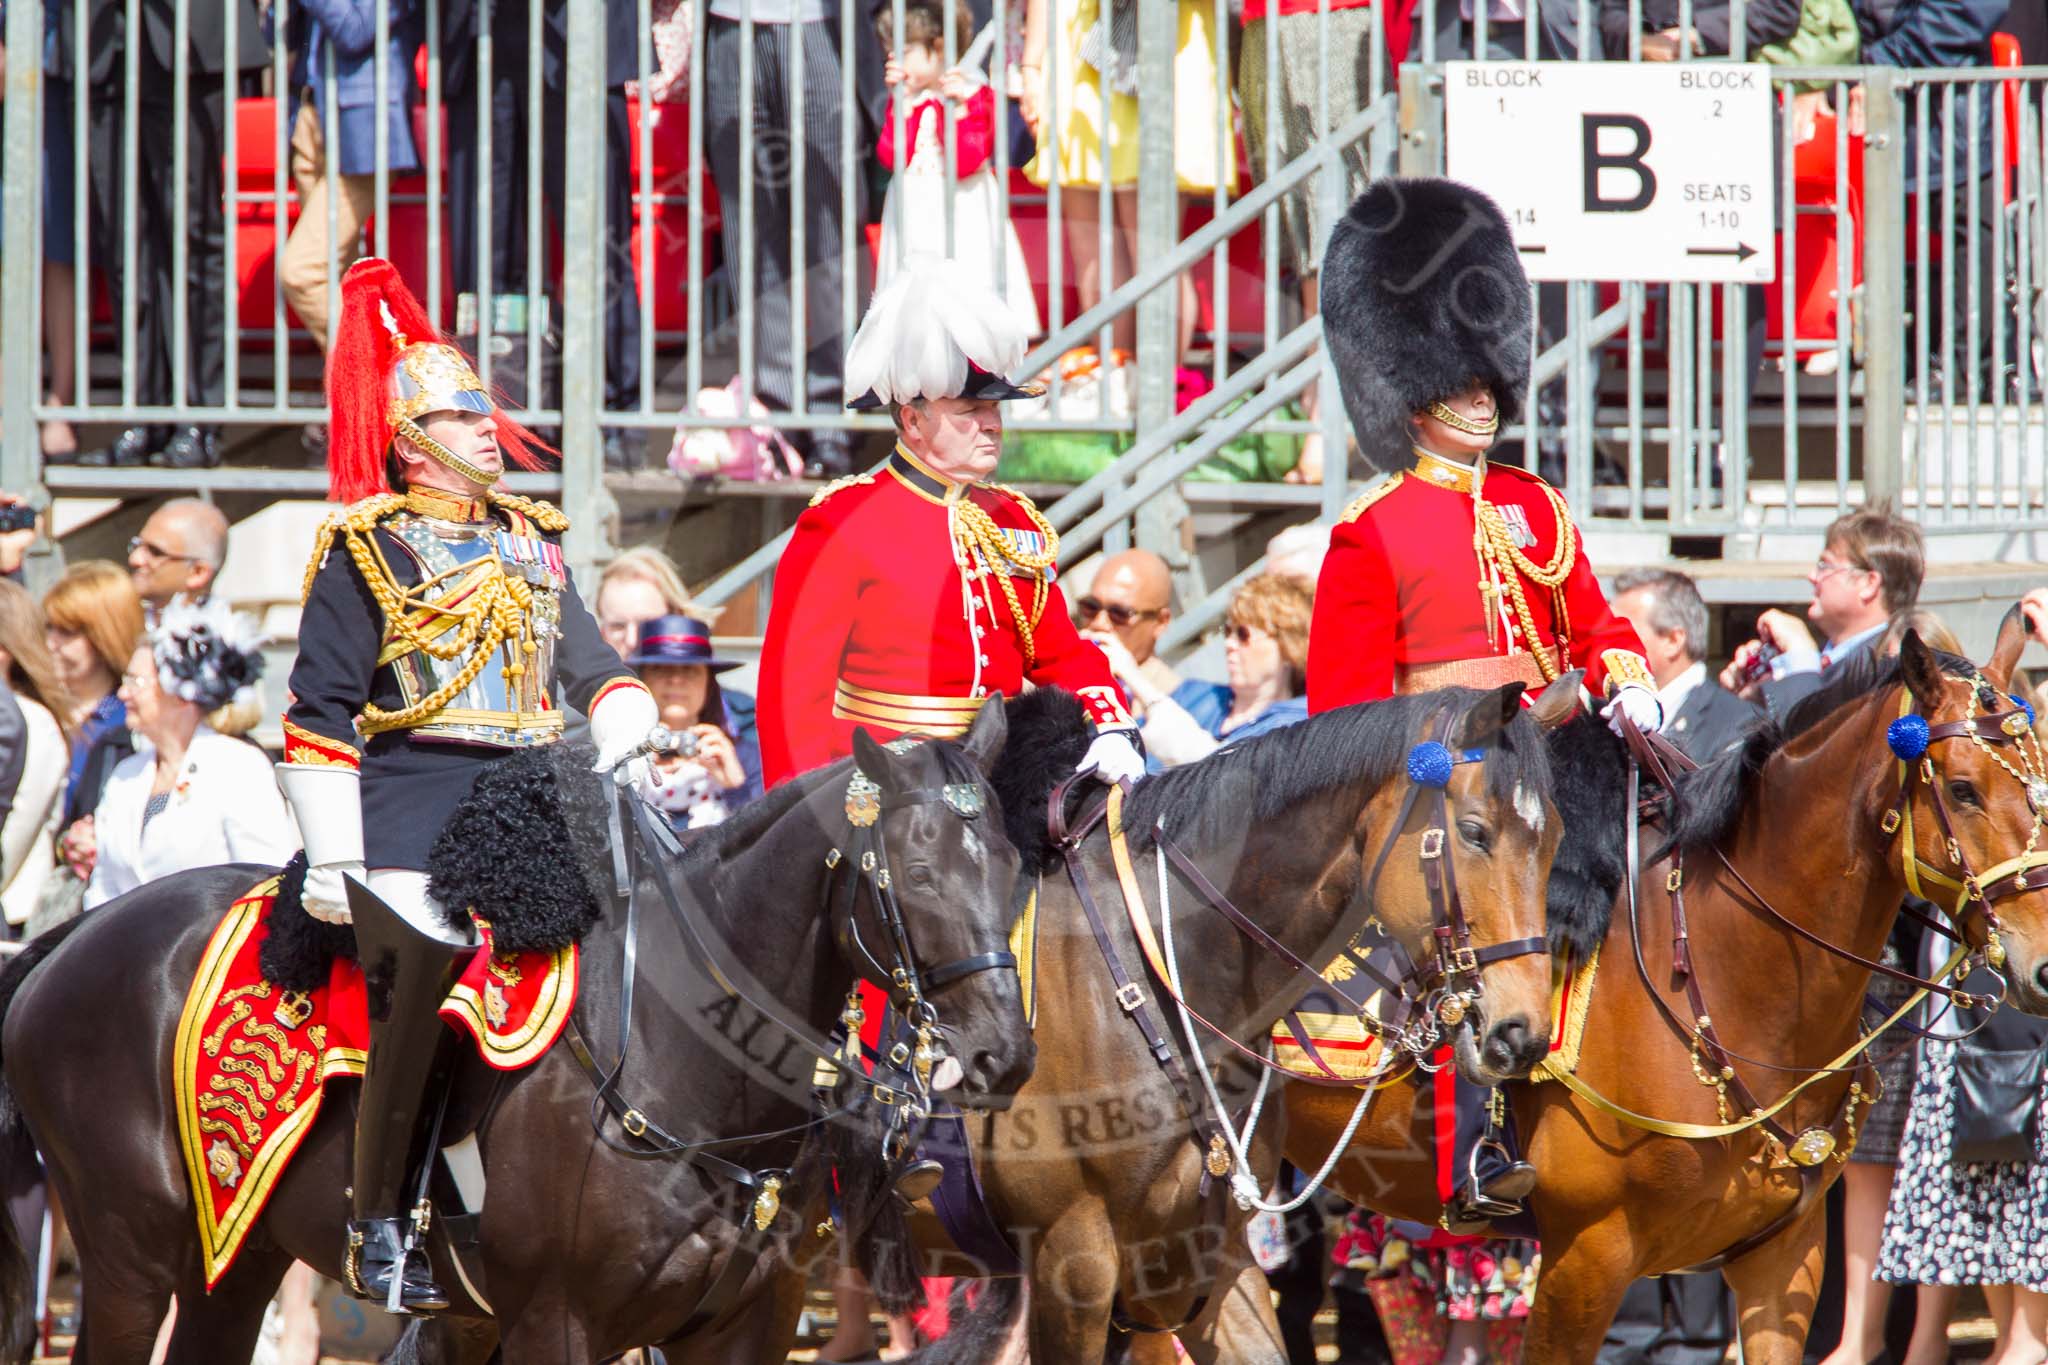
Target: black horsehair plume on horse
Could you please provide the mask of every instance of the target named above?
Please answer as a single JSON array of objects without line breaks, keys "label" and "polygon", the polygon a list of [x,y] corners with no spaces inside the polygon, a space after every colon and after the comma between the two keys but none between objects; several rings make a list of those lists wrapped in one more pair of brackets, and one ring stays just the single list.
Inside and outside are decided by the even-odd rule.
[{"label": "black horsehair plume on horse", "polygon": [[[1693,773],[1678,778],[1678,801],[1664,847],[1654,851],[1660,858],[1667,849],[1704,850],[1716,845],[1734,830],[1765,763],[1788,742],[1811,729],[1843,705],[1903,681],[1900,662],[1866,648],[1831,669],[1827,684],[1794,704],[1781,721],[1767,715],[1752,723],[1741,744],[1734,746]],[[1930,650],[1944,675],[1967,680],[1979,676],[1977,666],[1966,658]]]},{"label": "black horsehair plume on horse", "polygon": [[[1449,689],[1345,707],[1244,742],[1211,759],[1155,775],[1138,784],[1126,812],[1126,826],[1142,848],[1161,814],[1176,838],[1196,843],[1225,836],[1248,823],[1280,818],[1291,805],[1316,792],[1361,781],[1376,786],[1399,774],[1425,720],[1447,705],[1462,709],[1484,694],[1468,689]],[[1520,718],[1504,732],[1485,765],[1489,797],[1510,801],[1518,785],[1554,800],[1566,831],[1553,865],[1546,911],[1552,948],[1586,955],[1604,938],[1624,864],[1620,819],[1622,751],[1596,718],[1581,716],[1539,744],[1533,722]],[[1013,844],[1019,849],[1026,881],[1053,864],[1058,854],[1047,845],[1045,810],[1051,788],[1077,764],[1089,741],[1082,707],[1069,693],[1042,688],[1009,703],[1009,740],[995,778]]]}]

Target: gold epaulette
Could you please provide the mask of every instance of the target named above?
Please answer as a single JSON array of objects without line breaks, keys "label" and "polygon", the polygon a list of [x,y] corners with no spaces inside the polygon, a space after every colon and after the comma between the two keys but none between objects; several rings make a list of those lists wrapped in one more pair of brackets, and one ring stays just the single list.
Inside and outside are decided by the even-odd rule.
[{"label": "gold epaulette", "polygon": [[382,519],[403,507],[405,500],[402,494],[387,494],[372,495],[328,516],[316,531],[315,543],[302,583],[301,604],[309,597],[314,580],[325,561],[336,537],[345,533],[358,536],[368,535]]},{"label": "gold epaulette", "polygon": [[807,507],[817,507],[835,494],[853,486],[873,483],[875,476],[873,469],[843,476],[828,483],[819,489],[808,502]]},{"label": "gold epaulette", "polygon": [[558,534],[567,530],[570,525],[565,513],[555,505],[546,501],[509,493],[494,492],[489,495],[493,504],[521,514],[530,519],[539,530],[551,534]]},{"label": "gold epaulette", "polygon": [[1378,485],[1364,492],[1345,507],[1339,518],[1339,524],[1348,523],[1355,520],[1373,505],[1394,491],[1405,479],[1405,473],[1397,471]]}]

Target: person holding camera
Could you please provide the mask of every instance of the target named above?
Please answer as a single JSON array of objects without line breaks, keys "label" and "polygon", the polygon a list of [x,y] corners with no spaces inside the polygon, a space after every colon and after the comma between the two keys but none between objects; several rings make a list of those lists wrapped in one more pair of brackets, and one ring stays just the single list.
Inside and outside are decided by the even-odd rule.
[{"label": "person holding camera", "polygon": [[739,661],[720,658],[712,652],[708,622],[684,615],[663,615],[644,624],[637,648],[627,661],[645,683],[660,708],[661,724],[674,736],[673,746],[658,756],[640,786],[642,794],[680,830],[718,824],[762,791],[758,748],[738,743],[716,675],[739,666]]}]

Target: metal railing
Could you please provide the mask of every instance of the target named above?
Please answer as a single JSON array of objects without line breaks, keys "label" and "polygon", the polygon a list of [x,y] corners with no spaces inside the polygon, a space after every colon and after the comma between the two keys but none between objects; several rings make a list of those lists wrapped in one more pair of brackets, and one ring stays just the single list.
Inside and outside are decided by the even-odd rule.
[{"label": "metal railing", "polygon": [[[463,316],[487,378],[523,349],[521,418],[559,431],[578,559],[603,558],[614,519],[598,449],[606,429],[655,433],[732,424],[702,398],[726,378],[782,407],[755,421],[809,440],[884,428],[838,404],[833,356],[857,321],[870,265],[864,180],[876,150],[855,111],[881,109],[897,166],[937,158],[939,240],[962,247],[963,124],[941,117],[934,149],[877,81],[880,45],[861,0],[843,0],[825,22],[787,26],[719,19],[689,0],[689,79],[671,104],[647,102],[657,65],[651,0],[635,5],[637,104],[605,68],[607,9],[532,7],[519,33],[504,32],[482,0],[472,41],[444,42],[441,0],[375,2],[374,100],[414,90],[419,173],[395,172],[391,128],[377,119],[366,248],[396,254],[443,325],[457,265],[443,238],[465,219]],[[1892,495],[1933,532],[2048,527],[2041,389],[2045,68],[1774,67],[1779,213],[1774,298],[1751,286],[1582,281],[1531,287],[1539,321],[1528,420],[1504,444],[1554,479],[1592,525],[1707,536],[1817,524],[1865,495]],[[995,220],[1024,246],[1041,333],[1025,368],[1048,371],[1054,392],[1016,433],[1098,433],[1120,450],[1051,509],[1069,558],[1144,540],[1189,567],[1174,521],[1182,476],[1243,434],[1322,439],[1330,471],[1321,487],[1287,485],[1258,501],[1329,519],[1351,495],[1344,419],[1298,287],[1316,263],[1284,251],[1296,211],[1327,225],[1362,176],[1442,169],[1444,58],[1591,60],[1602,51],[1592,0],[1533,0],[1514,23],[1425,2],[1402,54],[1372,6],[1361,30],[1324,0],[1305,46],[1271,22],[1238,30],[1228,0],[1136,6],[1133,103],[1107,114],[1076,66],[1079,38],[1056,0],[994,0],[990,25],[972,35],[944,8],[944,64],[974,65],[996,94],[988,163]],[[318,341],[293,324],[280,289],[252,302],[254,253],[282,258],[295,202],[290,137],[301,100],[281,40],[259,70],[236,67],[249,19],[230,3],[217,75],[193,67],[185,6],[166,107],[146,81],[139,44],[120,50],[112,83],[73,79],[62,106],[45,107],[39,63],[9,61],[0,201],[1,487],[84,491],[150,482],[306,494],[321,484],[309,469],[115,473],[41,466],[36,423],[319,423]],[[195,160],[217,149],[224,162],[217,303],[167,290],[167,393],[143,393],[144,301],[128,287],[111,318],[95,319],[92,266],[135,282],[148,227],[137,190],[164,170],[139,161],[168,119],[170,224],[207,216],[187,190]],[[78,392],[49,402],[38,357],[47,121],[73,123],[70,355]],[[1049,130],[1083,119],[1111,128],[1108,175],[1015,170],[1007,112],[1028,89]],[[1107,355],[1134,337],[1121,380],[1081,400],[1060,363],[1077,346]],[[110,171],[85,155],[94,126],[119,146],[120,228],[111,241],[87,229]],[[333,56],[311,79],[311,106],[331,150],[344,122]],[[780,546],[772,539],[709,585],[714,602],[771,573]],[[42,6],[12,5],[5,19],[9,52],[41,52]],[[199,276],[206,236],[171,230],[166,253],[174,282]],[[202,314],[223,317],[220,393],[203,394]],[[328,314],[347,247],[332,194],[326,208]],[[1264,65],[1265,85],[1233,90],[1221,35]],[[1176,367],[1197,369],[1210,392],[1175,410]],[[488,171],[508,156],[525,178],[503,204]],[[1866,129],[1815,112],[1816,95],[1845,114],[1860,87]],[[1218,602],[1184,576],[1190,630]],[[84,5],[62,10],[74,53],[88,50]],[[1644,57],[1640,0],[1630,0],[1625,56]],[[1191,345],[1186,291],[1206,284],[1206,317]],[[449,197],[460,157],[477,170],[469,204]],[[500,245],[501,222],[514,210],[527,226],[521,251]],[[1237,93],[1256,99],[1243,146],[1231,122]],[[998,288],[1016,284],[1003,240],[989,252]],[[1729,11],[1732,55],[1746,54],[1746,6]],[[888,0],[883,27],[905,32],[905,0]],[[195,111],[212,88],[222,109],[212,131]],[[910,238],[900,204],[886,234],[894,251]],[[1231,169],[1243,150],[1263,172],[1249,185]],[[1287,156],[1290,120],[1305,122],[1307,147]],[[550,50],[563,62],[559,88],[537,70]],[[270,164],[263,174],[248,136],[260,125]],[[291,0],[275,0],[275,33],[291,29]],[[506,292],[530,305],[500,317]]]}]

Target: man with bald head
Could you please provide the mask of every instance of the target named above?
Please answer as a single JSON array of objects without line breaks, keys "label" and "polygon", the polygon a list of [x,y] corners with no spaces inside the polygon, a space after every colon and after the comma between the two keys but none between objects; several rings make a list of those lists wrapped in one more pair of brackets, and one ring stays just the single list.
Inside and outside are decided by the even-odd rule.
[{"label": "man with bald head", "polygon": [[139,534],[130,541],[127,562],[133,582],[152,621],[175,597],[194,602],[205,600],[226,556],[229,523],[216,505],[196,498],[178,498],[165,503],[149,517]]},{"label": "man with bald head", "polygon": [[[1084,636],[1103,646],[1120,678],[1134,672],[1158,692],[1171,694],[1182,680],[1156,653],[1157,642],[1172,618],[1170,569],[1162,557],[1150,551],[1135,548],[1106,556],[1096,571],[1089,592],[1075,601],[1074,619]],[[1140,715],[1143,711],[1134,692],[1131,700]],[[1118,645],[1129,659],[1118,658]]]}]

